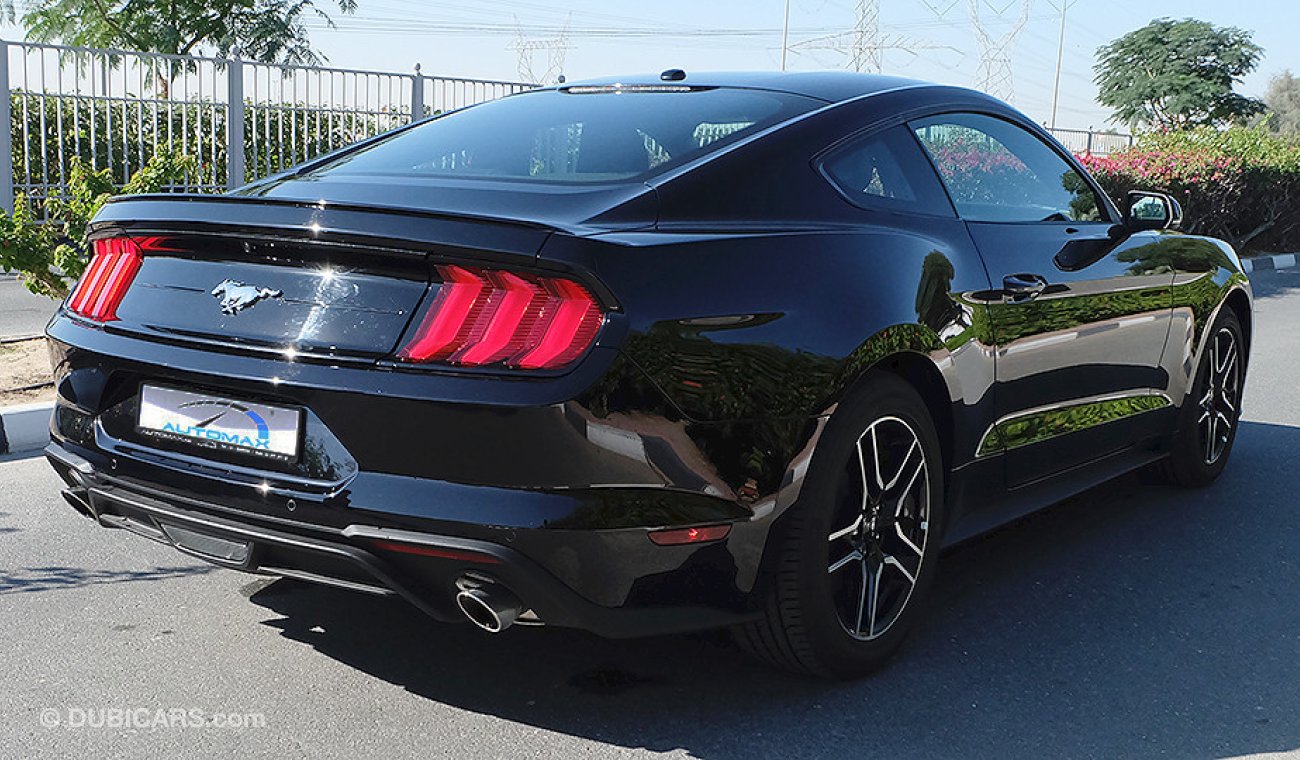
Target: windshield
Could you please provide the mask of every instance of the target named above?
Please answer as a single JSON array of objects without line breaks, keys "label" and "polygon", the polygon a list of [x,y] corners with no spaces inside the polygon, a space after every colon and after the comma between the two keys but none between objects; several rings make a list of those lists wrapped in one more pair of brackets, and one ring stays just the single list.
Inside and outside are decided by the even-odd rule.
[{"label": "windshield", "polygon": [[348,175],[449,176],[561,182],[601,182],[625,180],[658,172],[721,147],[745,135],[824,105],[821,101],[785,93],[736,89],[669,87],[643,89],[575,86],[570,90],[543,90],[507,97],[433,119],[347,155],[312,172],[313,176]]}]

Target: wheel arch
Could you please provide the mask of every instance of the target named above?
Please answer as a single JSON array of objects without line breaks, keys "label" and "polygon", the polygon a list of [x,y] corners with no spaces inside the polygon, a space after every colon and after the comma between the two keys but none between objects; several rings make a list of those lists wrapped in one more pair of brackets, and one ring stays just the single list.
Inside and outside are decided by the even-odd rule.
[{"label": "wheel arch", "polygon": [[924,326],[903,324],[882,330],[862,345],[848,361],[841,379],[841,388],[837,394],[840,399],[868,384],[875,373],[887,373],[898,377],[915,390],[924,402],[938,435],[946,482],[956,463],[956,422],[952,400],[961,398],[961,390],[955,376],[946,376],[937,362],[942,361],[951,366],[951,356],[936,334]]},{"label": "wheel arch", "polygon": [[1230,291],[1224,299],[1224,303],[1227,308],[1231,309],[1241,326],[1247,354],[1248,356],[1252,342],[1253,314],[1250,299],[1243,290],[1238,288]]},{"label": "wheel arch", "polygon": [[928,356],[913,352],[900,352],[884,358],[873,367],[874,371],[887,372],[900,378],[916,391],[924,402],[939,439],[945,482],[949,479],[954,460],[954,426],[953,413],[948,386],[942,374]]}]

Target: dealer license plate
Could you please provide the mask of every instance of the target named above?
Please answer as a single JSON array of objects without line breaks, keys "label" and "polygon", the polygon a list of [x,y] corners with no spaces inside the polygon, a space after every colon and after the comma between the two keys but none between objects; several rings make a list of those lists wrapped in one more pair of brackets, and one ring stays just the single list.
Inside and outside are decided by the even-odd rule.
[{"label": "dealer license plate", "polygon": [[214,395],[158,386],[142,385],[137,430],[147,436],[219,451],[229,451],[283,461],[297,460],[300,442],[301,412],[295,409],[227,398]]}]

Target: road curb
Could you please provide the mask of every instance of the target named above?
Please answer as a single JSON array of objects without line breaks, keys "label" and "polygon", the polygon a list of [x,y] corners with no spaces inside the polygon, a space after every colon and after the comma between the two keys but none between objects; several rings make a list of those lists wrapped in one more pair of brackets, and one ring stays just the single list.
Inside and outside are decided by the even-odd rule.
[{"label": "road curb", "polygon": [[1279,254],[1275,255],[1250,257],[1242,259],[1243,269],[1247,274],[1253,271],[1275,270],[1296,267],[1300,254]]},{"label": "road curb", "polygon": [[0,455],[38,450],[43,448],[50,442],[50,421],[53,409],[53,402],[40,402],[0,408]]}]

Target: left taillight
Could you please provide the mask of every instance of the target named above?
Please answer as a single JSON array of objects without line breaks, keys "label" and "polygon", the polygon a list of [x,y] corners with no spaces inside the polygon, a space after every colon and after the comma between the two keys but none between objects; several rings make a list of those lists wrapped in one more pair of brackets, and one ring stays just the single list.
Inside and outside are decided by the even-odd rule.
[{"label": "left taillight", "polygon": [[93,241],[93,258],[69,299],[67,306],[69,310],[85,318],[99,322],[117,321],[117,310],[142,265],[144,250],[160,249],[157,238],[112,237]]}]

